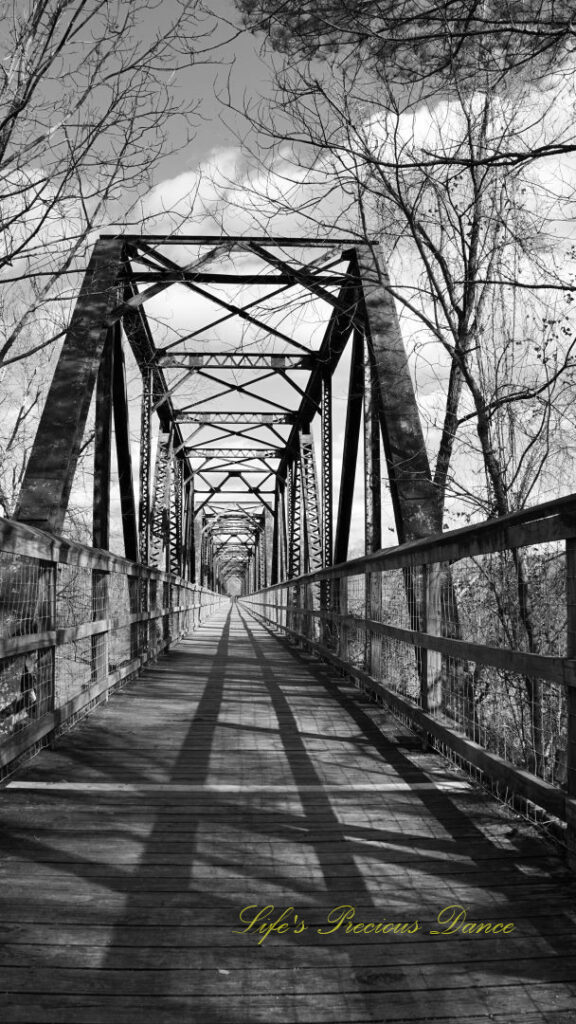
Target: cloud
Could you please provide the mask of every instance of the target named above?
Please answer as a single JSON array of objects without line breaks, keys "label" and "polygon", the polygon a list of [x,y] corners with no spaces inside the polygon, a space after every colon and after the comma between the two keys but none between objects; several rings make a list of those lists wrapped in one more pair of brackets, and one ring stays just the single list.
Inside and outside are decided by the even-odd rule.
[{"label": "cloud", "polygon": [[142,229],[151,233],[195,233],[240,235],[263,234],[312,237],[317,234],[328,234],[331,226],[342,220],[346,197],[338,190],[331,187],[330,177],[332,170],[327,161],[319,161],[312,167],[300,167],[287,147],[281,148],[269,166],[255,167],[249,163],[239,147],[215,148],[197,167],[159,183],[142,201]]}]

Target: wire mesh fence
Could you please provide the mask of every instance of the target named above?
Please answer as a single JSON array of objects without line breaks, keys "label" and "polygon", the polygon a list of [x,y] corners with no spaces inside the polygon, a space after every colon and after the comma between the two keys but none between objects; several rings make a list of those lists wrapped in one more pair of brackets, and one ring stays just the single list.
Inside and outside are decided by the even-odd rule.
[{"label": "wire mesh fence", "polygon": [[295,579],[241,599],[253,612],[295,636],[340,667],[422,733],[425,744],[433,744],[484,781],[490,781],[520,805],[534,808],[534,816],[567,817],[568,797],[575,795],[576,780],[570,752],[574,750],[574,715],[569,706],[575,694],[574,629],[575,604],[567,594],[567,544],[573,544],[575,518],[550,502],[538,517],[538,509],[510,517],[510,525],[500,527],[494,522],[417,542]]},{"label": "wire mesh fence", "polygon": [[58,542],[43,533],[0,519],[0,773],[5,774],[12,763],[37,746],[39,742],[100,700],[106,699],[110,689],[135,675],[140,668],[181,636],[191,631],[227,598],[179,578],[70,542]]}]

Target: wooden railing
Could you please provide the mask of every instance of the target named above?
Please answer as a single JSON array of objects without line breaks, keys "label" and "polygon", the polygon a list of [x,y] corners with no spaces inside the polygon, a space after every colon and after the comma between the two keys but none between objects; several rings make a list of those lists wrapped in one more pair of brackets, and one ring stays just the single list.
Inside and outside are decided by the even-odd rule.
[{"label": "wooden railing", "polygon": [[518,807],[563,829],[572,862],[576,854],[576,494],[522,512],[375,553],[280,584],[240,600],[266,622],[280,628],[327,659],[421,733],[425,744],[432,744]]},{"label": "wooden railing", "polygon": [[106,700],[111,690],[130,678],[172,642],[193,629],[227,598],[174,576],[95,549],[49,535],[14,522],[0,519],[0,774],[5,775],[19,762],[97,703]]}]

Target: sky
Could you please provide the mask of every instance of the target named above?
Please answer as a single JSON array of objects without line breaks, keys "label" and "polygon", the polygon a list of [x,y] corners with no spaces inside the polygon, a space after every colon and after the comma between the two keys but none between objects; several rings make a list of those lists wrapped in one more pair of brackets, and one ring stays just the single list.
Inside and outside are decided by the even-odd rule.
[{"label": "sky", "polygon": [[[182,107],[191,96],[198,100],[198,111],[192,127],[192,140],[181,146],[188,134],[181,120],[170,122],[166,153],[159,162],[149,189],[141,194],[142,227],[146,232],[170,230],[174,220],[165,212],[170,209],[191,232],[218,233],[223,230],[236,234],[259,232],[267,206],[266,198],[259,209],[253,205],[253,195],[271,188],[273,195],[286,198],[286,179],[293,180],[293,200],[282,213],[274,216],[272,231],[288,235],[301,232],[301,220],[295,211],[305,189],[290,161],[289,147],[276,152],[269,165],[271,173],[269,178],[251,161],[250,152],[266,161],[268,155],[259,150],[248,121],[241,113],[243,106],[272,95],[273,56],[261,52],[262,41],[240,29],[238,13],[232,0],[207,0],[212,17],[201,28],[214,28],[207,48],[206,38],[198,45],[205,48],[196,64],[173,80],[174,95],[182,97]],[[447,372],[441,351],[429,346],[417,366],[420,403],[428,420],[432,455],[438,438],[437,424],[442,413]],[[548,170],[548,180],[555,175],[565,183],[568,197],[576,180],[576,162],[572,156]],[[149,22],[139,26],[143,36],[152,38],[159,17],[168,17],[177,0],[164,0]],[[422,108],[412,123],[408,118],[404,124],[410,138],[419,133],[425,137],[430,125],[430,111]],[[575,223],[565,205],[557,211],[556,230],[571,240]],[[325,209],[330,215],[339,213],[340,197],[335,191]],[[573,125],[573,113],[568,102],[562,108],[568,124]],[[379,129],[377,112],[372,126],[376,139]],[[445,124],[450,124],[449,104],[445,104]],[[410,281],[410,255],[409,251],[405,280]],[[542,89],[539,101],[546,103],[546,89]],[[436,117],[442,116],[441,104],[436,105]],[[342,404],[342,395],[336,394],[336,402]],[[176,306],[176,289],[171,291]],[[412,328],[407,324],[408,338]]]},{"label": "sky", "polygon": [[[159,166],[158,181],[179,175],[205,161],[213,150],[224,151],[239,146],[249,131],[249,125],[233,107],[242,108],[245,99],[268,95],[273,87],[270,63],[263,59],[260,40],[242,29],[238,12],[232,0],[208,0],[207,5],[214,17],[211,23],[206,22],[206,28],[211,27],[210,50],[183,78],[181,89],[199,98],[198,118],[194,126],[194,139],[184,151],[166,157]],[[176,124],[172,141],[178,144]]]}]

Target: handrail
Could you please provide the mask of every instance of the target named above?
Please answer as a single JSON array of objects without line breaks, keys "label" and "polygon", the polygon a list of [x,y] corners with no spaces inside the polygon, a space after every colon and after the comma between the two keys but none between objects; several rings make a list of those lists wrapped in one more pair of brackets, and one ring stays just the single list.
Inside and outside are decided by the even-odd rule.
[{"label": "handrail", "polygon": [[169,574],[157,568],[133,562],[126,558],[104,550],[93,548],[79,542],[49,534],[36,528],[11,520],[0,518],[0,551],[71,565],[105,571],[124,572],[129,575],[141,578],[169,580]]},{"label": "handrail", "polygon": [[169,647],[172,642],[192,630],[227,598],[182,578],[64,538],[56,537],[18,522],[0,519],[0,777],[10,773],[14,766],[107,697],[113,689],[137,675],[141,668]]},{"label": "handrail", "polygon": [[571,858],[576,864],[576,493],[501,517],[383,550],[294,578],[241,598],[244,604],[265,622],[284,631],[332,663],[421,733],[424,744],[431,744],[461,764],[539,819],[543,812],[567,823],[566,840]]},{"label": "handrail", "polygon": [[[293,578],[290,582],[317,582],[371,571],[410,567],[500,551],[516,547],[576,537],[576,493],[571,495],[499,517],[387,548]],[[272,585],[269,589],[286,585],[282,582]],[[571,522],[569,516],[575,517]]]}]

